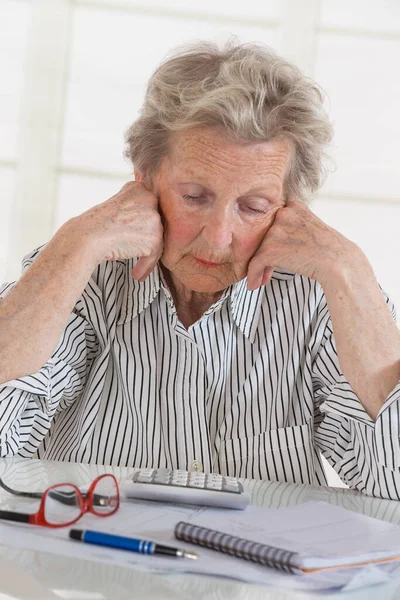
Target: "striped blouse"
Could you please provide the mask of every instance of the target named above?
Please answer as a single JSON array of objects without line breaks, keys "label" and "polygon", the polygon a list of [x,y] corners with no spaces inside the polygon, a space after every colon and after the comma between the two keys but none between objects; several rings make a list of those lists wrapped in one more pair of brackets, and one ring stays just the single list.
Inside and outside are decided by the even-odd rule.
[{"label": "striped blouse", "polygon": [[[219,473],[240,477],[325,485],[326,480],[321,457],[322,453],[346,484],[367,494],[400,500],[400,383],[388,397],[375,422],[369,417],[340,370],[330,317],[321,285],[305,277],[276,268],[269,284],[249,292],[245,279],[233,285],[187,330],[179,320],[172,297],[158,265],[144,283],[133,280],[130,273],[135,260],[100,263],[74,307],[55,352],[37,373],[0,385],[0,455],[26,457],[140,467],[157,466]],[[23,268],[29,267],[39,250],[26,257]],[[5,295],[14,284],[5,284],[0,290],[0,297]]]}]

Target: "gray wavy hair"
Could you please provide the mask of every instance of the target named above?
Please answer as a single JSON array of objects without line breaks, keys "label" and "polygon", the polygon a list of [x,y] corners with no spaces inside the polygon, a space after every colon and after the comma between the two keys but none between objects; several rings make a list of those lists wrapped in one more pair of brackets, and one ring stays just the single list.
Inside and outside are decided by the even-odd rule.
[{"label": "gray wavy hair", "polygon": [[139,117],[125,134],[125,155],[148,180],[156,173],[169,148],[171,133],[191,128],[222,126],[224,134],[231,139],[247,142],[283,138],[291,141],[295,149],[286,179],[285,186],[286,197],[304,201],[320,188],[328,170],[325,149],[332,137],[332,127],[323,106],[323,95],[316,83],[303,75],[298,68],[276,55],[271,49],[259,44],[238,44],[231,41],[222,48],[212,42],[199,42],[179,49],[160,65],[149,80],[144,102]]}]

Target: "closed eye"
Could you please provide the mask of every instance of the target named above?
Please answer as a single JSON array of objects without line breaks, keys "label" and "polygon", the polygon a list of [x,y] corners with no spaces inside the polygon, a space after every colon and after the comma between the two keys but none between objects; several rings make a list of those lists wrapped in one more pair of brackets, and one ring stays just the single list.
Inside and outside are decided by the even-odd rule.
[{"label": "closed eye", "polygon": [[241,206],[241,210],[248,213],[258,215],[263,215],[267,213],[270,209],[271,208],[263,209],[258,209],[250,206],[242,205]]},{"label": "closed eye", "polygon": [[199,196],[183,195],[183,198],[188,201],[197,201],[203,199],[203,196],[201,195]]},{"label": "closed eye", "polygon": [[[240,210],[247,214],[256,216],[259,215],[264,215],[268,213],[271,207],[269,206],[263,209],[244,204],[239,204]],[[202,202],[207,199],[204,194],[197,196],[186,194],[182,196],[185,201],[193,204]]]}]

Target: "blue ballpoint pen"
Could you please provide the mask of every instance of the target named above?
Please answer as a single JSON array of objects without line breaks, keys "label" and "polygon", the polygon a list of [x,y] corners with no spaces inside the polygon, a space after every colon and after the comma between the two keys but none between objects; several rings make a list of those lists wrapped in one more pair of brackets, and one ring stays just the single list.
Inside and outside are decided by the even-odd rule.
[{"label": "blue ballpoint pen", "polygon": [[70,529],[69,533],[69,537],[74,540],[80,541],[91,544],[116,548],[145,554],[166,555],[181,558],[198,559],[198,554],[186,551],[173,547],[157,544],[153,542],[139,539],[125,537],[87,530]]}]

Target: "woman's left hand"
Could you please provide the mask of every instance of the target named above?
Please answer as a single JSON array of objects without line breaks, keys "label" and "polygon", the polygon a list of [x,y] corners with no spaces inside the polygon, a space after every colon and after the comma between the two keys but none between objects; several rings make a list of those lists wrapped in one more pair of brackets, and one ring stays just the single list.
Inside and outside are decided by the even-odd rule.
[{"label": "woman's left hand", "polygon": [[291,201],[277,211],[274,222],[255,253],[249,263],[247,275],[247,281],[248,289],[256,289],[270,280],[274,267],[279,267],[318,281],[322,285],[334,277],[338,270],[349,267],[354,268],[354,261],[358,255],[362,255],[360,249],[352,242],[318,218],[303,202]]}]

